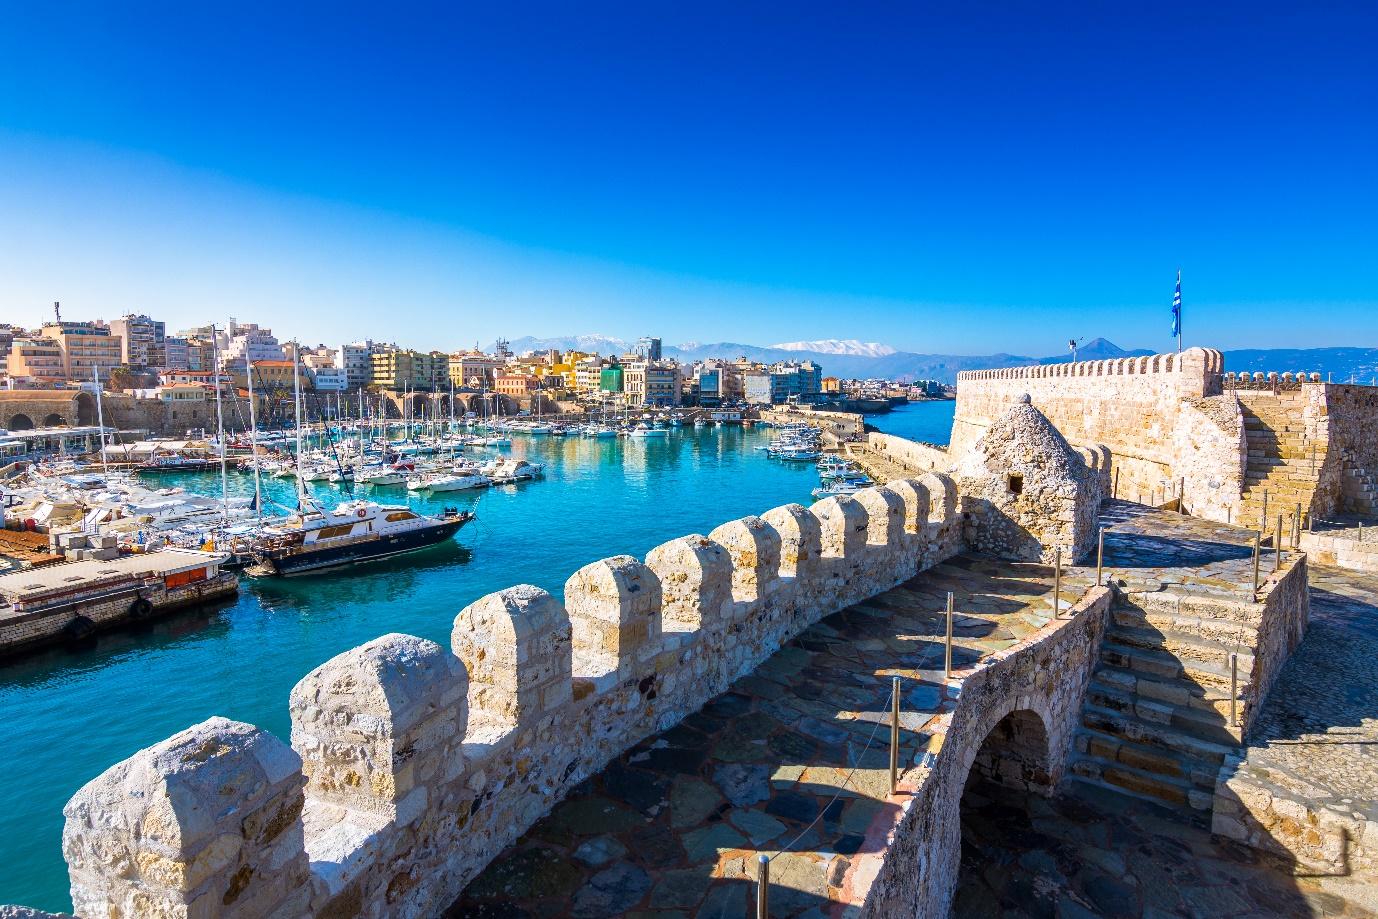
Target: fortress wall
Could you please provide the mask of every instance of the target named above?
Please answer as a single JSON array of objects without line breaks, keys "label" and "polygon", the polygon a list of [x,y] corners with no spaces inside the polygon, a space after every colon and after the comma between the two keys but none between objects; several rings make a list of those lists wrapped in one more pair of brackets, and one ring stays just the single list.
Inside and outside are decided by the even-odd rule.
[{"label": "fortress wall", "polygon": [[[1075,445],[1103,444],[1112,452],[1112,479],[1118,471],[1120,496],[1150,501],[1156,491],[1162,504],[1175,494],[1180,478],[1194,479],[1191,489],[1207,490],[1206,481],[1220,482],[1228,476],[1242,477],[1242,468],[1221,468],[1222,458],[1212,439],[1199,438],[1215,422],[1183,415],[1185,401],[1232,401],[1220,396],[1223,357],[1218,351],[1194,348],[1183,353],[959,373],[956,410],[949,454],[955,457],[964,454],[992,422],[1029,393],[1034,405]],[[1201,496],[1202,506],[1222,504]]]},{"label": "fortress wall", "polygon": [[1378,387],[1346,384],[1326,384],[1324,388],[1327,449],[1321,471],[1315,512],[1323,515],[1334,512],[1372,514],[1378,513],[1378,446]]},{"label": "fortress wall", "polygon": [[291,747],[253,726],[212,718],[118,764],[80,790],[67,807],[64,841],[77,908],[85,919],[137,915],[420,917],[441,913],[471,878],[575,786],[640,739],[692,713],[808,626],[846,605],[879,593],[959,551],[961,526],[953,480],[932,474],[805,507],[792,504],[666,543],[643,560],[620,555],[585,566],[568,579],[562,600],[525,584],[479,598],[457,614],[449,649],[414,636],[388,634],[334,658],[309,673],[291,692]]},{"label": "fortress wall", "polygon": [[889,824],[873,828],[862,853],[854,858],[844,884],[863,917],[913,916],[947,917],[957,885],[961,848],[961,799],[969,773],[993,767],[990,745],[1000,744],[998,771],[989,776],[1002,783],[1049,794],[1063,773],[1107,622],[1112,596],[1110,588],[1092,586],[1066,615],[1017,645],[983,659],[972,669],[955,673],[949,687],[950,708],[922,730],[930,736],[916,768],[906,771],[900,787],[909,793]]},{"label": "fortress wall", "polygon": [[867,435],[866,445],[868,450],[892,461],[904,468],[917,474],[925,472],[947,472],[952,468],[955,455],[942,448],[879,432],[872,432]]}]

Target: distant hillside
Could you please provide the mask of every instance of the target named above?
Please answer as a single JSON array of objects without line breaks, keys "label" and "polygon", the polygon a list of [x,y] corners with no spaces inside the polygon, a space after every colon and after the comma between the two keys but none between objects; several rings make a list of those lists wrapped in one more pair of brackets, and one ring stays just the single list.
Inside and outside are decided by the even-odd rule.
[{"label": "distant hillside", "polygon": [[[1013,354],[959,355],[897,351],[882,353],[888,346],[849,340],[787,343],[787,347],[764,347],[734,342],[702,343],[692,342],[663,348],[664,355],[684,361],[745,358],[762,362],[812,360],[819,364],[826,375],[847,378],[877,378],[906,381],[931,379],[953,384],[959,371],[1070,362],[1071,352],[1043,358]],[[1337,347],[1312,349],[1244,349],[1224,352],[1227,370],[1317,371],[1330,374],[1337,383],[1354,377],[1363,382],[1378,376],[1378,348]],[[595,351],[605,355],[626,353],[632,346],[628,341],[602,334],[545,338],[523,337],[509,342],[514,353],[550,349]],[[1077,347],[1077,360],[1097,360],[1158,354],[1148,349],[1126,350],[1101,337]],[[871,353],[837,353],[804,349],[805,345]]]}]

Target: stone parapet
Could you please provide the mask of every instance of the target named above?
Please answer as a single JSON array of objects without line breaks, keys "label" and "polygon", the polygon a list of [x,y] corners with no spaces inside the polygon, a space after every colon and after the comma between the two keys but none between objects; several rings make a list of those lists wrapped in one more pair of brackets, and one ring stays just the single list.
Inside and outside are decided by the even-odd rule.
[{"label": "stone parapet", "polygon": [[386,635],[334,658],[307,675],[291,693],[292,747],[251,726],[214,718],[121,762],[82,789],[68,806],[64,841],[78,913],[87,919],[133,916],[418,917],[441,913],[475,874],[578,784],[643,737],[678,723],[817,620],[905,581],[961,549],[956,485],[945,476],[931,474],[804,507],[789,505],[663,544],[639,560],[619,555],[581,568],[565,585],[563,600],[525,584],[479,598],[457,614],[450,648],[407,635]]}]

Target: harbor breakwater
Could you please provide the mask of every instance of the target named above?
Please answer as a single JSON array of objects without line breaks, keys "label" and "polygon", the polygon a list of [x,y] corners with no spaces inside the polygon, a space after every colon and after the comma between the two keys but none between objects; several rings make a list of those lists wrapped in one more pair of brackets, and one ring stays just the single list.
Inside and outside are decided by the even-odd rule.
[{"label": "harbor breakwater", "polygon": [[309,673],[291,692],[291,745],[249,724],[213,717],[108,769],[78,792],[65,809],[64,854],[69,864],[75,912],[82,916],[424,916],[440,912],[485,864],[575,786],[637,740],[679,722],[814,621],[891,587],[959,551],[963,537],[955,483],[946,476],[928,475],[805,507],[790,505],[667,542],[638,559],[619,555],[581,568],[565,585],[563,600],[525,584],[484,596],[456,617],[449,648],[411,635],[389,634],[338,656]]}]

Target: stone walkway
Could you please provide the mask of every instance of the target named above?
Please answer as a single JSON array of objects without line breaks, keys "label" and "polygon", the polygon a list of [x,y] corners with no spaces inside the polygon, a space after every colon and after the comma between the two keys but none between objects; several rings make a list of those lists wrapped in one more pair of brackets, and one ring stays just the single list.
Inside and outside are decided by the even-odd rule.
[{"label": "stone walkway", "polygon": [[959,887],[952,915],[956,919],[1035,917],[1051,919],[1095,919],[1099,917],[1216,919],[1286,917],[1367,917],[1371,915],[1320,889],[1313,880],[1291,878],[1289,868],[1243,846],[1223,841],[1158,806],[1085,785],[1071,785],[1068,792],[1052,799],[1018,793],[987,783],[969,785],[962,804],[963,854]]},{"label": "stone walkway", "polygon": [[[453,917],[743,917],[752,901],[757,854],[772,855],[771,916],[821,916],[852,855],[860,851],[867,828],[888,806],[888,733],[883,723],[891,676],[903,677],[904,761],[912,761],[919,737],[914,733],[942,703],[943,615],[947,590],[956,593],[955,667],[1011,645],[1047,624],[1053,608],[1050,568],[960,556],[891,591],[829,617],[811,628],[750,675],[681,724],[643,742],[575,791],[476,878],[448,914]],[[1069,607],[1090,583],[1084,568],[1064,576],[1062,603]]]}]

